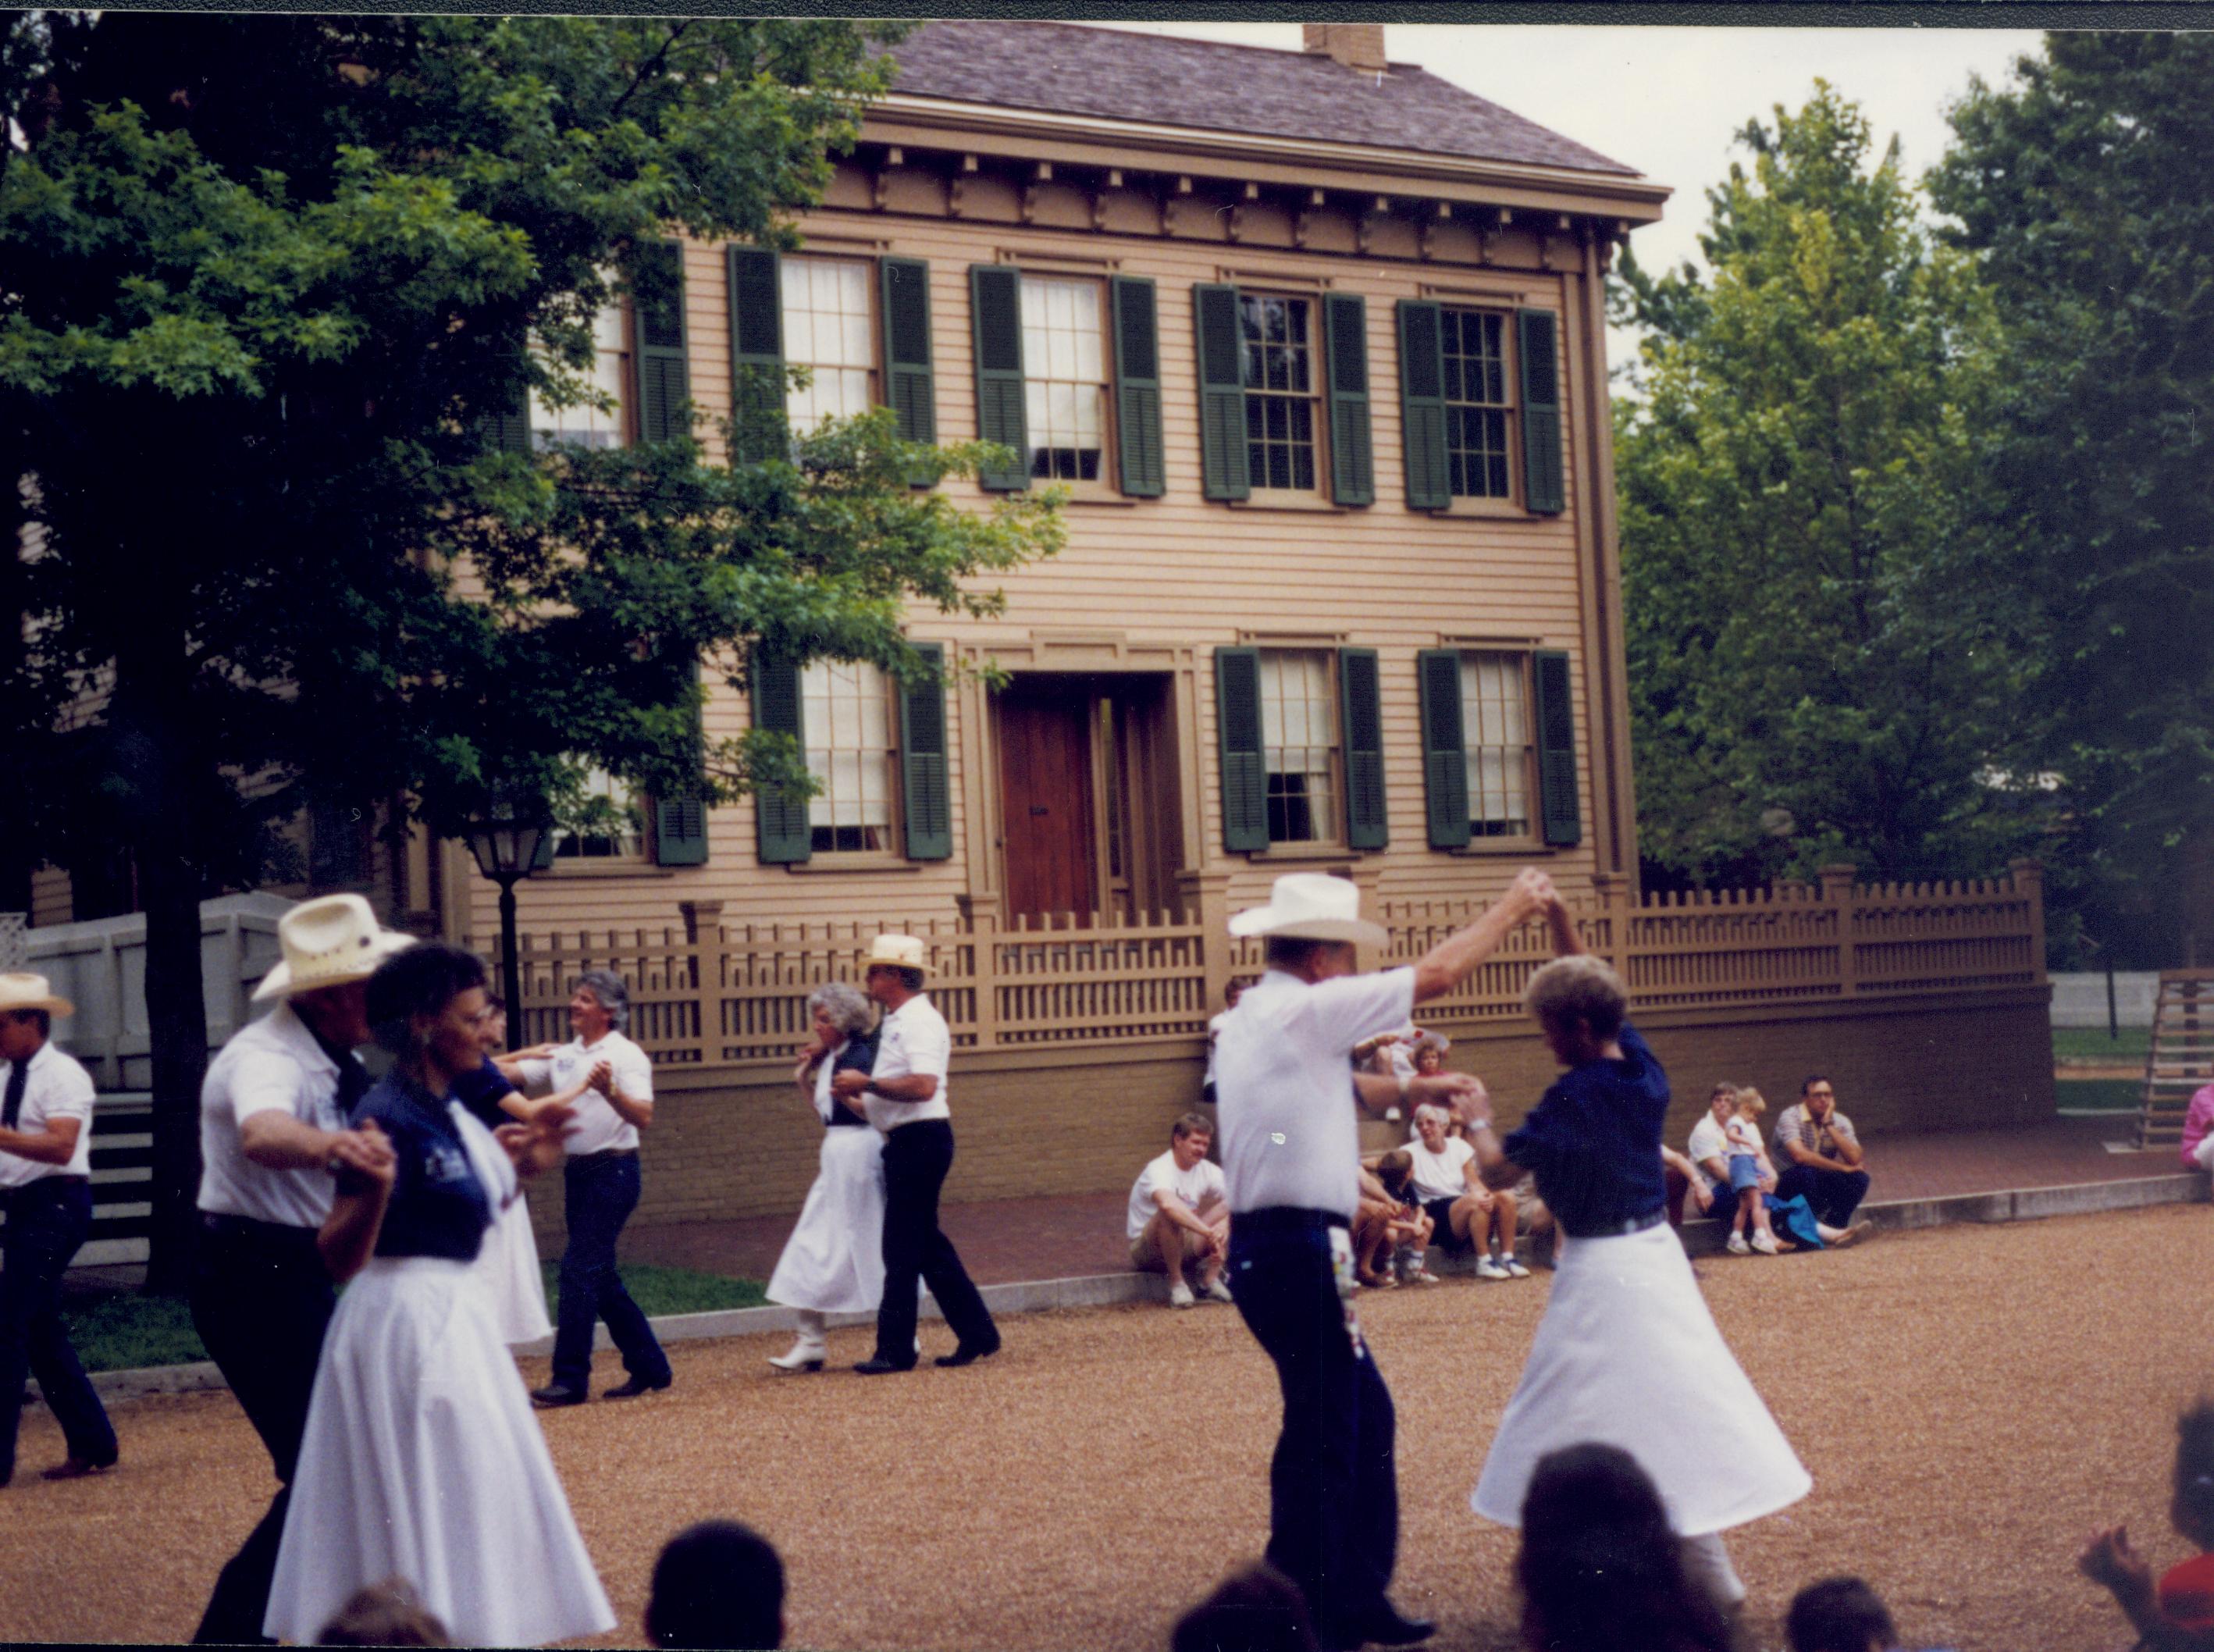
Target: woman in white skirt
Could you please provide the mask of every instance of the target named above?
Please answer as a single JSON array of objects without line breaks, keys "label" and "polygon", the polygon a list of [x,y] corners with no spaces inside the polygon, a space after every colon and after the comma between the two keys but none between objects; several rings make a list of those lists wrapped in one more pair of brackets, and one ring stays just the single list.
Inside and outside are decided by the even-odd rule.
[{"label": "woman in white skirt", "polygon": [[533,1645],[608,1631],[616,1620],[578,1534],[515,1364],[503,1344],[474,1260],[497,1206],[512,1195],[517,1169],[532,1172],[559,1158],[559,1134],[552,1126],[508,1124],[493,1138],[450,1096],[455,1079],[480,1063],[485,976],[476,958],[453,947],[425,943],[382,966],[368,984],[369,1020],[398,1064],[360,1103],[352,1122],[390,1138],[395,1161],[388,1184],[346,1173],[318,1242],[333,1277],[347,1284],[323,1346],[264,1627],[266,1634],[307,1644],[356,1590],[395,1574],[407,1581],[460,1645]]},{"label": "woman in white skirt", "polygon": [[810,994],[815,1038],[802,1051],[793,1076],[803,1094],[809,1096],[825,1128],[818,1173],[766,1290],[768,1300],[799,1309],[800,1331],[791,1350],[768,1362],[780,1372],[820,1371],[826,1355],[825,1320],[829,1312],[876,1313],[885,1280],[881,1243],[885,1205],[882,1137],[864,1116],[832,1094],[832,1074],[845,1068],[870,1072],[875,1054],[868,1000],[859,990],[844,982],[829,982]]},{"label": "woman in white skirt", "polygon": [[1628,994],[1611,968],[1583,952],[1570,915],[1554,890],[1545,908],[1560,957],[1532,976],[1525,998],[1556,1057],[1568,1068],[1516,1130],[1501,1141],[1483,1099],[1471,1109],[1469,1135],[1485,1184],[1507,1187],[1529,1171],[1567,1242],[1520,1382],[1501,1419],[1471,1502],[1479,1515],[1516,1527],[1538,1461],[1557,1448],[1593,1441],[1621,1447],[1650,1475],[1685,1549],[1687,1569],[1727,1608],[1745,1595],[1717,1534],[1789,1505],[1810,1491],[1812,1481],[1716,1328],[1680,1245],[1666,1222],[1660,1141],[1669,1098],[1666,1072],[1627,1019]]}]

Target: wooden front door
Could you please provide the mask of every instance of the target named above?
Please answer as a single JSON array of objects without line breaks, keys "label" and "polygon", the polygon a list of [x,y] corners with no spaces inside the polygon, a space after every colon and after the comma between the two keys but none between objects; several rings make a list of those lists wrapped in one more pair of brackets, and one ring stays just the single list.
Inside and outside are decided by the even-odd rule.
[{"label": "wooden front door", "polygon": [[1090,922],[1096,910],[1099,884],[1092,743],[1092,695],[1082,678],[1020,677],[997,697],[1006,911],[1011,916],[1072,913],[1079,925]]}]

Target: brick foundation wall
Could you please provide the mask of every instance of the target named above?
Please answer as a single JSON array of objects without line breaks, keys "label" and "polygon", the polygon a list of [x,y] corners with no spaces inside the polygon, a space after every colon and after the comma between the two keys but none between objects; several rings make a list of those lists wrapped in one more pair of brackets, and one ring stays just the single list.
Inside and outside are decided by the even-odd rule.
[{"label": "brick foundation wall", "polygon": [[[1670,1073],[1674,1095],[1664,1139],[1680,1148],[1713,1084],[1722,1080],[1758,1086],[1776,1113],[1793,1103],[1807,1073],[1827,1073],[1844,1111],[1868,1138],[1895,1131],[1987,1128],[2049,1118],[2055,1109],[2046,987],[1791,1006],[1764,1014],[1660,1012],[1637,1021]],[[944,1195],[948,1202],[1122,1190],[1164,1142],[1173,1117],[1196,1104],[1204,1063],[1196,1041],[1167,1038],[1116,1048],[956,1055],[951,1090],[959,1150]],[[695,1074],[669,1068],[657,1073],[656,1126],[645,1136],[645,1195],[634,1221],[643,1225],[797,1213],[816,1171],[822,1128],[783,1070],[763,1065]],[[1536,1032],[1428,1023],[1455,1039],[1449,1065],[1483,1075],[1503,1128],[1511,1128],[1558,1071]],[[562,1201],[550,1184],[531,1203],[542,1245],[559,1249]]]}]

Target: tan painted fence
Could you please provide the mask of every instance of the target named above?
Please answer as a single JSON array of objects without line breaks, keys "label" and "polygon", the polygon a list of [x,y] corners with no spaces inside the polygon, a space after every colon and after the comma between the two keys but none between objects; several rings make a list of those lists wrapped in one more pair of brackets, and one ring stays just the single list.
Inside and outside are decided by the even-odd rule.
[{"label": "tan painted fence", "polygon": [[[566,1037],[566,1002],[579,972],[612,967],[627,979],[633,1008],[631,1035],[664,1065],[708,1066],[786,1059],[808,1033],[807,993],[827,979],[859,980],[859,958],[880,928],[918,934],[931,949],[931,994],[966,1050],[1103,1045],[1139,1038],[1201,1035],[1230,977],[1258,970],[1257,947],[1228,939],[1221,880],[1200,881],[1190,910],[1124,923],[1000,926],[983,920],[719,925],[713,909],[694,909],[682,927],[523,936],[522,1043]],[[1855,885],[1849,868],[1826,869],[1820,884],[1650,899],[1633,905],[1620,886],[1603,884],[1577,911],[1586,945],[1623,971],[1638,1009],[1717,1010],[2034,986],[2044,981],[2040,881],[2035,863],[2018,861],[2007,878],[1899,885]],[[1526,927],[1459,990],[1425,1012],[1440,1023],[1514,1021],[1527,974],[1550,953],[1543,927]],[[1392,936],[1380,963],[1410,962],[1481,909],[1471,902],[1385,901],[1380,915]]]}]

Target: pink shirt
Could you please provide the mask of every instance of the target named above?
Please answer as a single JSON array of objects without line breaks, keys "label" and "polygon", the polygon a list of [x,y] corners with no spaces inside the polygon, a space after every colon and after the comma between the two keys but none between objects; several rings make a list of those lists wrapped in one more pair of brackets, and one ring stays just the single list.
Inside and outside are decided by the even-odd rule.
[{"label": "pink shirt", "polygon": [[2180,1144],[2180,1157],[2186,1168],[2198,1169],[2194,1155],[2201,1141],[2214,1125],[2214,1084],[2210,1084],[2195,1092],[2189,1104],[2182,1128]]}]

